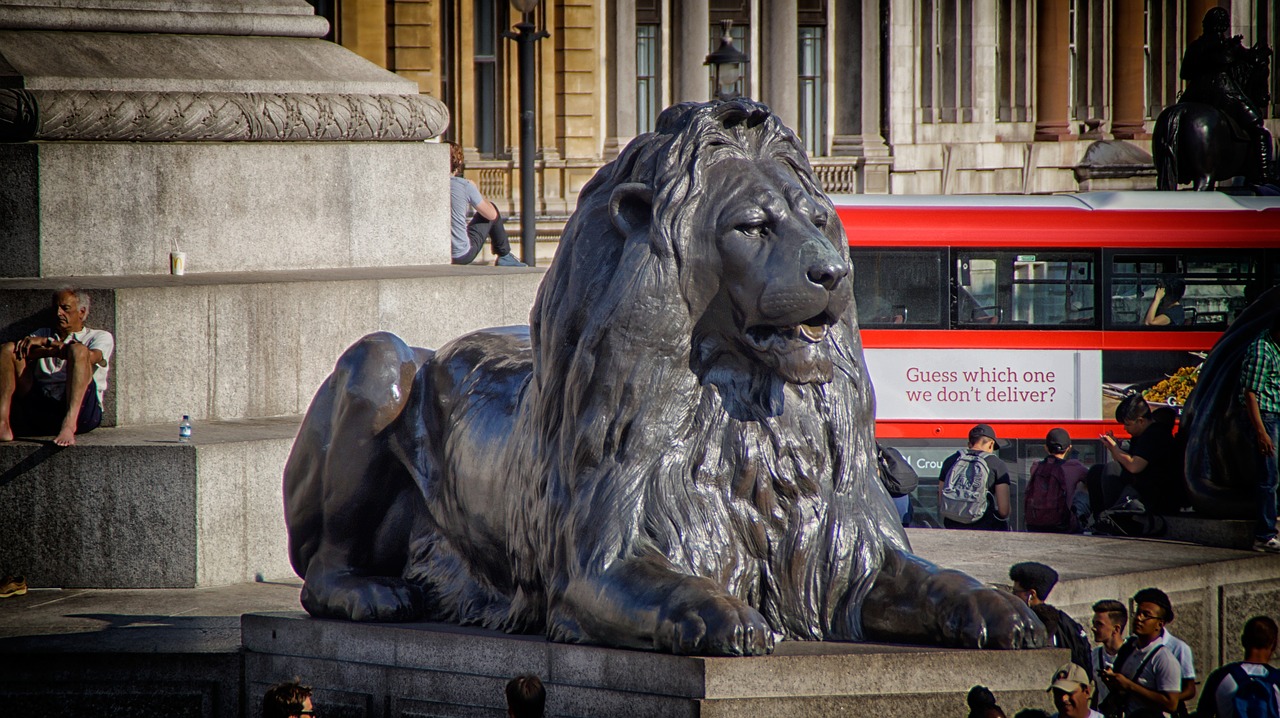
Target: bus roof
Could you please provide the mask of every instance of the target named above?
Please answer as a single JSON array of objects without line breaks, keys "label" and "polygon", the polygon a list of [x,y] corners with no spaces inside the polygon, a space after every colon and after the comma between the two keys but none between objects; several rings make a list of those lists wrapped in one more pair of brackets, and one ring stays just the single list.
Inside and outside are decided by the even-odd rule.
[{"label": "bus roof", "polygon": [[1188,211],[1280,210],[1280,197],[1238,196],[1215,192],[1100,191],[1070,194],[1034,195],[830,195],[832,202],[838,207],[886,207],[917,208],[921,207],[1038,209],[1047,208],[1093,210],[1163,210]]},{"label": "bus roof", "polygon": [[1280,247],[1280,197],[1237,197],[1214,192],[1096,192],[1076,194],[1027,196],[1015,195],[938,196],[934,195],[842,195],[831,197],[852,246],[929,248],[951,246],[992,247],[1095,248],[1099,247],[1157,249],[1218,247],[1225,248],[1257,248]]}]

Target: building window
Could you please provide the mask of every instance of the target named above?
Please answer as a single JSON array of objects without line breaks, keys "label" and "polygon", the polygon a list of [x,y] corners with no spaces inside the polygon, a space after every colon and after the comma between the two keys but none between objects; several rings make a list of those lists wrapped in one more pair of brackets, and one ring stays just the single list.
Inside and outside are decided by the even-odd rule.
[{"label": "building window", "polygon": [[972,120],[972,70],[973,66],[972,43],[972,4],[966,0],[921,0],[921,89],[922,121],[927,123],[944,122],[967,122]]},{"label": "building window", "polygon": [[651,132],[655,128],[657,117],[661,109],[659,80],[661,71],[660,62],[660,43],[659,26],[655,24],[636,24],[636,111],[637,133]]},{"label": "building window", "polygon": [[502,46],[499,33],[506,27],[509,3],[498,0],[476,0],[475,4],[474,33],[475,99],[475,112],[474,119],[476,148],[480,155],[494,157],[506,148],[500,147],[503,138],[503,106],[501,92],[501,52]]},{"label": "building window", "polygon": [[1030,120],[1031,72],[1032,41],[1035,34],[1031,24],[1031,0],[1000,0],[997,8],[998,16],[997,66],[998,78],[998,122],[1017,122]]},{"label": "building window", "polygon": [[1145,0],[1144,54],[1146,86],[1145,101],[1145,118],[1154,119],[1163,109],[1176,103],[1180,86],[1179,77],[1180,50],[1179,45],[1179,19],[1185,15],[1184,3],[1161,0]]},{"label": "building window", "polygon": [[801,26],[799,30],[798,48],[799,52],[799,134],[809,155],[824,155],[826,131],[826,65],[825,28],[821,26]]},{"label": "building window", "polygon": [[1070,0],[1069,36],[1071,104],[1071,119],[1083,122],[1091,120],[1105,120],[1109,112],[1104,100],[1108,94],[1107,79],[1109,75],[1107,69],[1110,8],[1111,4],[1108,0]]}]

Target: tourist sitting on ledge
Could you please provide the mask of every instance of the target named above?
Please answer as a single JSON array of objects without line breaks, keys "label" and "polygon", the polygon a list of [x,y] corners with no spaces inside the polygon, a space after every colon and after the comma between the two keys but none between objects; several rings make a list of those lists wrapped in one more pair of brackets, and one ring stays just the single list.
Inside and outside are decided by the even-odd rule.
[{"label": "tourist sitting on ledge", "polygon": [[110,332],[85,326],[90,304],[88,294],[81,290],[65,288],[53,295],[54,325],[48,328],[42,328],[16,342],[0,344],[0,441],[11,441],[18,435],[37,436],[56,435],[55,443],[61,447],[76,444],[75,435],[85,433],[100,425],[102,417],[102,399],[107,386],[108,364],[115,344]]},{"label": "tourist sitting on ledge", "polygon": [[[1176,442],[1173,436],[1174,412],[1166,406],[1153,412],[1141,394],[1134,394],[1123,400],[1116,410],[1116,418],[1131,436],[1128,450],[1121,447],[1113,432],[1108,431],[1101,436],[1103,445],[1121,470],[1121,481],[1125,484],[1120,501],[1136,497],[1148,511],[1159,514],[1177,513],[1187,503],[1185,488],[1180,480]],[[1105,471],[1091,470],[1089,476],[1091,497],[1101,495],[1104,491],[1094,483],[1103,481]]]}]

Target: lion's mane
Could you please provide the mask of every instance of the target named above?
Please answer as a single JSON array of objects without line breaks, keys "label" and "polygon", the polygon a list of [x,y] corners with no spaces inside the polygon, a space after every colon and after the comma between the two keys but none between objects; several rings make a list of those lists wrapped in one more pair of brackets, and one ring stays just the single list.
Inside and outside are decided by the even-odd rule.
[{"label": "lion's mane", "polygon": [[[552,638],[571,638],[555,623],[556,605],[572,577],[601,572],[618,558],[646,554],[663,555],[680,571],[711,578],[761,611],[775,630],[790,638],[863,638],[858,612],[887,547],[908,548],[876,473],[873,430],[875,403],[851,306],[833,329],[835,376],[827,385],[786,385],[762,368],[758,375],[712,379],[701,367],[706,350],[696,335],[697,311],[692,290],[719,286],[720,276],[695,276],[693,259],[716,250],[705,226],[718,199],[701,192],[708,167],[723,156],[774,160],[789,170],[808,193],[834,217],[796,138],[765,106],[746,100],[704,105],[678,105],[662,113],[656,131],[639,137],[585,186],[532,311],[533,378],[515,431],[531,447],[520,470],[537,478],[524,497],[524,517],[533,517],[526,545],[512,547],[522,593],[511,610],[548,611]],[[610,218],[614,190],[623,184],[647,187],[652,199],[632,220],[648,226],[648,232],[623,232]],[[847,260],[848,246],[839,221],[831,221],[823,231]],[[741,396],[726,396],[726,386],[741,386],[750,416],[742,417]]]}]

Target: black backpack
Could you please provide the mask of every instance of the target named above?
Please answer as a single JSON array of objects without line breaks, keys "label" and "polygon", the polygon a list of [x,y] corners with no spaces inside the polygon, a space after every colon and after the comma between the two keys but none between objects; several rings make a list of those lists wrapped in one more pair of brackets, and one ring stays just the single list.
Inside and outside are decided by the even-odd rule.
[{"label": "black backpack", "polygon": [[1072,662],[1084,668],[1091,679],[1095,679],[1095,669],[1092,663],[1092,648],[1086,633],[1082,626],[1064,612],[1059,610],[1059,622],[1057,630],[1052,638],[1056,646],[1070,649]]}]

